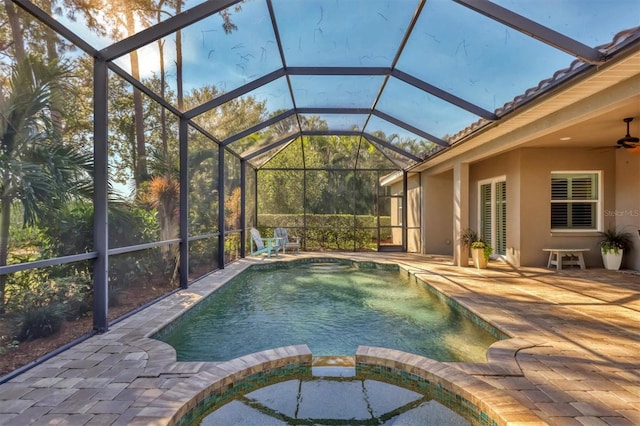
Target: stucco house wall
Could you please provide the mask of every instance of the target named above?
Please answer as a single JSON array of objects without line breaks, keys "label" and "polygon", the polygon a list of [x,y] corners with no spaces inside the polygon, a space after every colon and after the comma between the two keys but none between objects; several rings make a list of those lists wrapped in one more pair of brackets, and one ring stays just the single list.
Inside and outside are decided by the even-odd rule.
[{"label": "stucco house wall", "polygon": [[471,165],[469,175],[469,209],[470,213],[469,220],[470,227],[479,232],[480,228],[479,221],[479,182],[500,177],[505,177],[507,186],[507,240],[506,261],[515,266],[520,266],[520,231],[521,227],[520,214],[520,202],[521,190],[520,186],[521,162],[521,150],[514,150]]},{"label": "stucco house wall", "polygon": [[[545,248],[589,248],[590,252],[585,257],[587,267],[603,267],[598,244],[602,237],[599,232],[551,232],[550,217],[550,207],[551,191],[550,176],[553,171],[602,171],[602,204],[600,214],[604,215],[604,211],[615,208],[615,186],[616,182],[615,163],[615,156],[613,151],[569,149],[530,148],[521,150],[521,198],[520,202],[521,218],[521,265],[545,266],[549,255],[541,250]],[[614,223],[611,218],[603,217],[603,230]]]},{"label": "stucco house wall", "polygon": [[407,252],[418,253],[422,252],[421,211],[421,183],[420,174],[413,174],[408,176],[407,181],[407,229]]},{"label": "stucco house wall", "polygon": [[615,210],[611,212],[604,211],[606,215],[615,220],[617,230],[624,232],[629,233],[633,246],[632,250],[624,253],[622,268],[640,270],[640,153],[633,154],[627,151],[621,149],[616,151],[616,178],[615,201]]},{"label": "stucco house wall", "polygon": [[453,202],[452,198],[453,188],[453,171],[450,170],[436,175],[422,174],[423,202],[423,222],[422,227],[423,231],[424,249],[424,253],[446,255],[453,256],[453,246],[452,242],[453,226]]},{"label": "stucco house wall", "polygon": [[[418,253],[422,252],[421,211],[421,202],[422,194],[420,174],[412,174],[407,177],[407,194],[404,194],[407,200],[407,252]],[[392,230],[392,243],[395,245],[402,245],[402,236],[403,230],[399,226],[403,225],[402,208],[402,197],[390,198],[390,206],[391,226],[395,226]],[[401,177],[390,185],[391,190],[391,194],[398,196],[403,193],[403,183]]]},{"label": "stucco house wall", "polygon": [[[505,176],[507,184],[507,246],[506,261],[515,266],[546,266],[548,255],[542,248],[590,248],[585,258],[588,267],[603,267],[598,244],[602,237],[601,233],[593,231],[577,232],[551,232],[550,215],[551,183],[550,178],[552,171],[602,171],[602,202],[600,212],[602,219],[602,231],[614,226],[631,235],[635,248],[625,255],[623,268],[640,269],[640,157],[623,151],[609,150],[592,150],[557,148],[524,148],[515,150],[472,164],[469,170],[469,226],[479,231],[478,183],[484,180]],[[437,242],[446,238],[441,230],[451,228],[450,223],[444,223],[451,214],[438,212],[436,205],[446,198],[445,191],[450,191],[451,184],[446,181],[453,178],[449,172],[425,178],[425,210],[427,218],[425,246],[428,252],[447,253]],[[435,242],[429,237],[436,237]]]}]

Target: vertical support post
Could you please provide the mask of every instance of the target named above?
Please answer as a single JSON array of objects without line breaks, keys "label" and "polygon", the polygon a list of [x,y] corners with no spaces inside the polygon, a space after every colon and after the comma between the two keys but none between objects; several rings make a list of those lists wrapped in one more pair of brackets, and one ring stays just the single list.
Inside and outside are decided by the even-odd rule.
[{"label": "vertical support post", "polygon": [[402,224],[403,222],[402,231],[402,242],[403,252],[407,252],[408,242],[408,210],[407,212],[408,204],[408,175],[406,171],[403,171],[403,187],[402,210]]},{"label": "vertical support post", "polygon": [[453,241],[452,239],[454,249],[453,252],[454,256],[453,261],[454,265],[459,266],[467,266],[469,257],[468,254],[468,248],[461,245],[460,237],[463,231],[469,227],[469,163],[455,163],[453,171]]},{"label": "vertical support post", "polygon": [[250,226],[256,226],[257,224],[258,212],[259,211],[258,206],[258,170],[252,167],[251,169],[254,174],[254,180],[255,184],[254,189],[254,222],[250,224],[252,225]]},{"label": "vertical support post", "polygon": [[420,199],[420,219],[421,235],[420,239],[421,249],[420,254],[426,254],[429,252],[428,248],[428,241],[431,237],[427,219],[428,213],[428,206],[431,204],[428,200],[429,194],[430,196],[426,175],[421,172],[420,175],[420,186],[421,190]]},{"label": "vertical support post", "polygon": [[218,262],[220,270],[225,268],[225,229],[226,228],[225,221],[225,195],[224,191],[225,185],[225,148],[220,145],[218,153],[218,196],[219,200],[218,205],[219,210],[218,215],[219,241],[218,239]]},{"label": "vertical support post", "polygon": [[94,105],[94,178],[93,182],[94,188],[94,220],[93,227],[94,233],[93,237],[94,245],[93,249],[97,252],[97,257],[94,262],[94,269],[93,296],[94,300],[93,319],[93,330],[100,333],[108,331],[108,279],[109,269],[108,246],[108,100],[108,70],[106,60],[94,59],[94,85],[93,89]]},{"label": "vertical support post", "polygon": [[303,232],[304,236],[303,241],[303,250],[306,251],[307,247],[306,245],[308,232],[307,227],[307,172],[306,167],[303,171]]},{"label": "vertical support post", "polygon": [[420,227],[419,234],[419,248],[418,253],[425,254],[425,244],[424,240],[425,230],[424,224],[426,215],[424,214],[425,208],[424,210],[423,204],[425,200],[424,193],[424,187],[422,177],[422,172],[418,172],[419,191],[418,202],[418,216],[419,220],[418,223]]},{"label": "vertical support post", "polygon": [[188,123],[186,119],[180,117],[179,130],[179,160],[180,164],[179,179],[180,192],[179,209],[179,219],[180,237],[179,260],[180,264],[179,269],[180,273],[179,278],[181,288],[188,288],[188,282],[189,261],[188,222],[188,190],[189,184],[188,155]]},{"label": "vertical support post", "polygon": [[[303,137],[300,137],[300,142],[302,157],[303,179],[303,216],[302,249],[306,251],[307,234],[307,195],[306,191],[307,187],[307,182],[306,159]],[[297,235],[300,235],[299,231]]]},{"label": "vertical support post", "polygon": [[356,252],[357,250],[357,243],[356,239],[357,233],[357,210],[356,212],[357,205],[356,196],[357,192],[356,183],[358,182],[357,177],[357,170],[354,168],[353,172],[354,176],[353,183],[354,181],[354,186],[351,192],[354,194],[352,207],[353,211],[353,251]]},{"label": "vertical support post", "polygon": [[377,250],[380,251],[380,239],[381,235],[380,228],[380,177],[380,171],[377,171],[376,186],[376,192],[375,203],[376,201],[375,210],[376,217],[377,239]]},{"label": "vertical support post", "polygon": [[243,258],[246,256],[246,168],[248,167],[246,159],[241,159],[240,162],[241,197],[240,202],[240,226],[241,230],[240,235],[241,239],[240,244],[240,257]]}]

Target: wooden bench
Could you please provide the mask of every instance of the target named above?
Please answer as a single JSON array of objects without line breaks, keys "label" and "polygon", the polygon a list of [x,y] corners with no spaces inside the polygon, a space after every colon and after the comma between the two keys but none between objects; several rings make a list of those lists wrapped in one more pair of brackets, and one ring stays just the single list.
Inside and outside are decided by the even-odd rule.
[{"label": "wooden bench", "polygon": [[548,267],[556,266],[556,270],[560,270],[566,265],[577,265],[582,269],[586,269],[583,253],[591,250],[587,248],[581,248],[579,249],[542,249],[546,252],[549,252]]}]

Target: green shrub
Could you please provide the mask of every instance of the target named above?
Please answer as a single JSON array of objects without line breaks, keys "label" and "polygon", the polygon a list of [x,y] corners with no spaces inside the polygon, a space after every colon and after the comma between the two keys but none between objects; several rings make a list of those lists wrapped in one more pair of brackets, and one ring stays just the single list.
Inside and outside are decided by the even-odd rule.
[{"label": "green shrub", "polygon": [[[301,237],[304,247],[309,250],[319,249],[338,250],[350,250],[375,249],[377,245],[377,237],[378,217],[373,215],[329,214],[306,214],[306,228],[303,229],[305,214],[260,214],[258,220],[259,224],[258,229],[263,237],[271,237],[273,233],[273,228],[282,226],[288,228],[290,234]],[[391,235],[390,216],[380,217],[381,235],[382,240]]]},{"label": "green shrub", "polygon": [[[218,266],[218,238],[210,238],[206,239],[193,241],[189,243],[189,274],[196,273],[193,277],[194,279],[202,275],[215,270]],[[249,247],[249,242],[247,242],[247,251]]]},{"label": "green shrub", "polygon": [[91,280],[87,277],[70,277],[59,280],[60,288],[66,298],[62,302],[66,320],[71,321],[86,317],[93,310],[93,286]]},{"label": "green shrub", "polygon": [[50,275],[51,269],[37,269],[24,271],[10,275],[10,280],[7,286],[7,311],[15,313],[30,310],[37,307],[54,304],[60,305],[66,311],[68,306],[74,305],[90,304],[92,288],[92,281],[88,276],[82,275],[58,278]]},{"label": "green shrub", "polygon": [[2,334],[1,336],[0,334],[0,355],[4,355],[6,353],[10,350],[19,348],[18,347],[20,342],[17,340],[12,336],[7,336],[6,334]]},{"label": "green shrub", "polygon": [[124,289],[136,287],[140,287],[144,288],[148,285],[158,285],[171,284],[172,275],[177,259],[176,257],[166,258],[163,253],[158,247],[153,249],[143,250],[110,257],[109,262],[109,285],[110,289],[120,288]]},{"label": "green shrub", "polygon": [[17,336],[17,340],[22,342],[52,335],[59,330],[65,315],[64,308],[60,305],[55,303],[50,305],[36,306],[20,313],[18,322],[19,326],[19,331]]},{"label": "green shrub", "polygon": [[108,292],[108,307],[116,307],[121,305],[121,300],[123,293],[124,292],[122,288],[118,286],[111,286],[110,284]]},{"label": "green shrub", "polygon": [[13,326],[3,332],[3,336],[7,339],[15,339],[19,341],[24,341],[52,335],[59,330],[63,320],[73,320],[86,316],[91,310],[91,298],[92,286],[90,278],[84,275],[59,278],[52,277],[48,274],[58,272],[55,268],[22,271],[11,275],[7,287],[7,318],[12,318]]}]

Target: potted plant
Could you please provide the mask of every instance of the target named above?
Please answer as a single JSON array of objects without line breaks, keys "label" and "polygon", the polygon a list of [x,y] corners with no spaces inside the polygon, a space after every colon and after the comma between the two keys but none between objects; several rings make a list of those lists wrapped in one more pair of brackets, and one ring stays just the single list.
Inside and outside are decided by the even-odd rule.
[{"label": "potted plant", "polygon": [[460,236],[460,243],[467,249],[463,249],[463,256],[467,256],[466,257],[465,265],[468,265],[468,261],[469,251],[473,243],[479,240],[477,232],[470,228],[465,229]]},{"label": "potted plant", "polygon": [[477,232],[470,228],[467,228],[461,235],[461,243],[465,246],[471,249],[471,253],[474,266],[477,268],[482,269],[486,268],[489,258],[493,251],[492,247],[478,236]]},{"label": "potted plant", "polygon": [[604,239],[599,242],[604,266],[607,270],[619,270],[621,263],[624,249],[628,249],[631,245],[631,240],[629,234],[625,233],[619,232],[614,228],[611,228],[603,233]]},{"label": "potted plant", "polygon": [[489,258],[493,251],[492,247],[487,243],[481,240],[477,240],[471,244],[472,256],[474,266],[479,269],[483,269],[487,268]]}]

